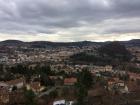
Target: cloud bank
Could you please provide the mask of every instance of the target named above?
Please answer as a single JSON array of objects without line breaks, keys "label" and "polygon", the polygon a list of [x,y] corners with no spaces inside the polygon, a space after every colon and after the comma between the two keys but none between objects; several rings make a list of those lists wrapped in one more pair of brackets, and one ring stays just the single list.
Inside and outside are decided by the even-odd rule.
[{"label": "cloud bank", "polygon": [[140,39],[140,0],[0,0],[0,40],[15,39],[26,41],[42,40],[57,41],[78,41],[85,40],[98,41],[119,40]]}]

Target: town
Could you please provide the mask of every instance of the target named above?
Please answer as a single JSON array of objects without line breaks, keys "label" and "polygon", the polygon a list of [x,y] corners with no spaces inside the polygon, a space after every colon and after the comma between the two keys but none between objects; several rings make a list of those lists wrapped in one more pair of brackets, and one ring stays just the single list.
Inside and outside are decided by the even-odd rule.
[{"label": "town", "polygon": [[65,43],[50,43],[53,45],[48,45],[44,47],[45,42],[41,42],[27,43],[14,40],[9,40],[0,42],[0,105],[132,105],[140,105],[140,42],[138,39],[126,42],[115,42],[94,43],[86,41],[85,42]]}]

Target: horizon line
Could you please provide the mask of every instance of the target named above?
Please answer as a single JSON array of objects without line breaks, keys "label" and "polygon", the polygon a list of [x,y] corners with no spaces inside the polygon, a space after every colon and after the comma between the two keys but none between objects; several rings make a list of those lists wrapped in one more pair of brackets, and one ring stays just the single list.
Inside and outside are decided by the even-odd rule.
[{"label": "horizon line", "polygon": [[68,43],[81,42],[98,42],[96,43],[101,42],[113,42],[117,41],[120,42],[127,41],[136,40],[140,40],[138,37],[137,39],[123,40],[115,40],[101,41],[93,41],[87,40],[73,41],[54,41],[40,40],[28,41],[19,40],[17,39],[18,40],[14,39],[1,40],[0,42],[9,41],[15,41],[26,42],[24,43],[29,42],[50,42],[54,43],[52,42],[57,43]]}]

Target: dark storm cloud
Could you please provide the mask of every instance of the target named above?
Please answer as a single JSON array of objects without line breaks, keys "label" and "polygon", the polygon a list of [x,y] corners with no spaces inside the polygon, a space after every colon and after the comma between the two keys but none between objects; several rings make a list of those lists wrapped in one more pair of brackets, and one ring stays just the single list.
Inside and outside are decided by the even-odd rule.
[{"label": "dark storm cloud", "polygon": [[[87,30],[92,33],[105,33],[109,34],[114,33],[119,33],[140,32],[140,25],[138,25],[140,17],[140,0],[0,0],[0,33],[16,33],[34,34],[38,33],[53,34],[57,33],[61,30],[67,30],[71,32],[74,38],[74,32],[81,27],[87,27],[87,29],[85,29],[85,34],[84,31],[78,31],[77,35],[84,34],[82,35],[87,34]],[[103,24],[108,20],[112,20],[111,23]],[[127,22],[134,22],[136,23],[131,24]],[[71,28],[76,28],[72,31]],[[123,18],[123,22],[121,24],[121,22]],[[102,25],[99,28],[98,25]],[[117,22],[113,22],[116,21],[117,19]],[[126,25],[123,24],[125,23]],[[90,31],[89,30],[90,27]]]}]

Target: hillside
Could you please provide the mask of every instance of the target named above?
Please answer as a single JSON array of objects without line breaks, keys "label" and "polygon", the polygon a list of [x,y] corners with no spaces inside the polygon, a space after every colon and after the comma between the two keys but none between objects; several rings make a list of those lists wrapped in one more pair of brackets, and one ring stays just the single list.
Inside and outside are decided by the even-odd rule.
[{"label": "hillside", "polygon": [[[0,44],[0,46],[26,46],[34,48],[41,48],[56,47],[70,47],[75,46],[80,47],[84,46],[97,45],[104,45],[110,42],[94,42],[88,41],[72,42],[55,42],[45,41],[41,41],[25,42],[17,40],[4,40],[6,41],[1,41]],[[125,41],[120,41],[120,43],[126,46],[140,46],[140,39],[133,39],[135,40]]]},{"label": "hillside", "polygon": [[85,46],[96,45],[100,45],[103,43],[97,42],[84,41],[78,42],[57,42],[43,41],[38,41],[28,42],[24,42],[16,40],[8,40],[0,42],[0,45],[9,46],[26,46],[34,48],[41,48],[56,47],[70,47],[75,46],[80,47]]},{"label": "hillside", "polygon": [[113,59],[118,59],[124,61],[129,61],[131,59],[131,55],[129,51],[126,49],[124,45],[123,45],[119,42],[112,42],[110,43],[105,45],[99,48],[98,51],[101,57],[111,57]]},{"label": "hillside", "polygon": [[110,64],[114,65],[115,63],[115,65],[120,63],[122,62],[126,62],[130,61],[132,56],[129,52],[126,48],[124,48],[126,47],[118,42],[111,42],[109,43],[104,45],[97,49],[97,53],[96,51],[97,54],[86,53],[84,52],[73,55],[70,57],[72,61],[73,60],[75,62],[77,62],[81,61],[79,62],[91,63],[99,65],[106,65]]}]

